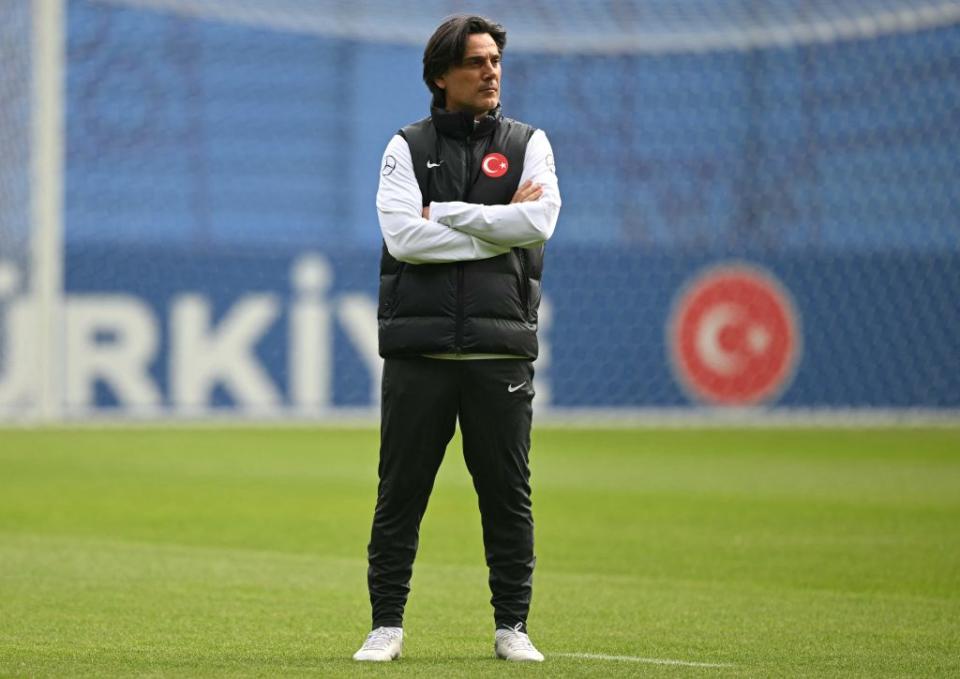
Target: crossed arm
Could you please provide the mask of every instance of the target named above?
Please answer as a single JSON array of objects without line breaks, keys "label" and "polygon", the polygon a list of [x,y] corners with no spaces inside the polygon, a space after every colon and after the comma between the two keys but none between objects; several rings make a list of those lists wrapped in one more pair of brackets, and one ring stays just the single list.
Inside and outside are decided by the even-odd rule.
[{"label": "crossed arm", "polygon": [[[537,200],[543,196],[543,188],[541,184],[534,184],[532,179],[528,179],[519,186],[512,199],[510,204],[525,202],[529,202]],[[422,208],[422,216],[429,221],[430,218],[430,206]]]},{"label": "crossed arm", "polygon": [[415,264],[487,259],[507,252],[513,247],[535,245],[549,239],[555,227],[561,203],[550,144],[543,132],[537,130],[528,143],[519,187],[509,205],[483,205],[461,202],[434,202],[422,208],[422,196],[414,174],[409,148],[402,137],[395,135],[386,148],[377,199],[377,206],[381,229],[388,251],[398,260]]}]

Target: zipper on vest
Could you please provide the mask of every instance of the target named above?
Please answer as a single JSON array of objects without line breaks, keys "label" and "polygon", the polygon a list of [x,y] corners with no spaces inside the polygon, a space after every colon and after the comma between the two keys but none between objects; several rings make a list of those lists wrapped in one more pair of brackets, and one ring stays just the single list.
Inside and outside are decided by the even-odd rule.
[{"label": "zipper on vest", "polygon": [[467,199],[471,188],[472,172],[472,155],[471,138],[468,134],[464,142],[464,185],[462,199],[464,202],[468,202]]},{"label": "zipper on vest", "polygon": [[464,286],[464,266],[463,262],[457,262],[457,304],[455,334],[455,353],[462,353],[463,344],[464,299],[463,301],[464,294],[463,290]]},{"label": "zipper on vest", "polygon": [[[464,262],[457,262],[457,301],[455,335],[455,353],[461,353],[463,349],[464,298]],[[472,168],[472,155],[471,136],[468,135],[464,142],[464,185],[462,199],[466,203],[471,188]]]}]

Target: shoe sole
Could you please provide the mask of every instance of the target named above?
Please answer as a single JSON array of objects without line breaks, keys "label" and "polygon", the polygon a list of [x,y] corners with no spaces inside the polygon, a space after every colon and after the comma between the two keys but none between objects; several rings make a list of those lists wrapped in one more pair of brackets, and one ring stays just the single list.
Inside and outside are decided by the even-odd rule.
[{"label": "shoe sole", "polygon": [[399,652],[393,656],[389,658],[358,658],[355,656],[353,656],[353,660],[359,662],[390,662],[401,658],[402,652]]},{"label": "shoe sole", "polygon": [[496,659],[503,660],[509,662],[543,662],[543,659],[531,658],[510,658],[495,651],[494,656]]}]

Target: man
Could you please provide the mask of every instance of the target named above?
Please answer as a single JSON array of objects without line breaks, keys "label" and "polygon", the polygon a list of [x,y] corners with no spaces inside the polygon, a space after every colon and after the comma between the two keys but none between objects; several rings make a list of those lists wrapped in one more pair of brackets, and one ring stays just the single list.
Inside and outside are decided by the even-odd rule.
[{"label": "man", "polygon": [[453,16],[438,27],[425,48],[423,78],[433,95],[432,116],[401,129],[384,151],[377,205],[383,239],[378,310],[380,353],[384,358],[378,495],[368,553],[373,629],[354,659],[387,662],[401,656],[402,622],[417,547],[419,526],[444,452],[459,419],[465,459],[478,495],[495,622],[495,654],[514,661],[543,661],[526,631],[535,559],[528,465],[537,323],[544,245],[554,231],[561,203],[550,144],[543,132],[500,115],[501,55],[507,38],[503,27],[477,16]]}]

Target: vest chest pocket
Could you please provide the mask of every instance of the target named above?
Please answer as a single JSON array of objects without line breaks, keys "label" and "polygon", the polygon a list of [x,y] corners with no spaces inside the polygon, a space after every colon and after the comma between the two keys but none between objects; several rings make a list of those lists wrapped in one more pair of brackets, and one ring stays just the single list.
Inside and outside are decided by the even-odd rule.
[{"label": "vest chest pocket", "polygon": [[391,315],[395,312],[397,305],[400,282],[406,266],[405,262],[398,262],[398,267],[395,273],[391,276],[381,276],[381,287],[379,296],[381,301],[380,316],[387,316]]},{"label": "vest chest pocket", "polygon": [[520,275],[519,288],[523,319],[529,321],[530,314],[529,301],[530,295],[527,257],[526,252],[522,247],[515,250],[519,261]]}]

